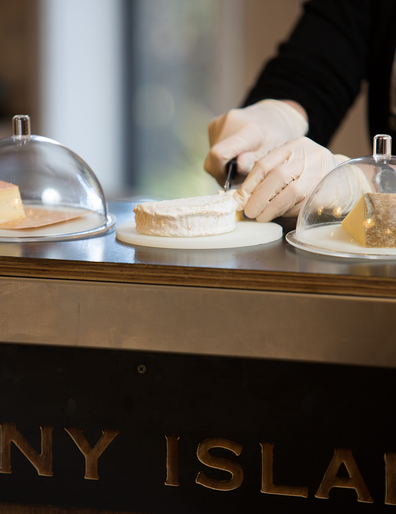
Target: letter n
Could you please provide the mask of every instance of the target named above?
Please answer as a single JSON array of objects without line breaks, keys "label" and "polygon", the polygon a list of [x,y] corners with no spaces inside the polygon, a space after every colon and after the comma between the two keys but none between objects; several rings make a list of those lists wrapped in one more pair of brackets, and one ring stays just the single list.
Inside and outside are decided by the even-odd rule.
[{"label": "letter n", "polygon": [[40,427],[41,431],[41,454],[37,453],[16,428],[15,424],[11,423],[0,423],[1,443],[0,449],[1,455],[1,462],[0,473],[11,473],[11,443],[14,443],[36,469],[39,475],[44,476],[52,476],[52,433],[53,427],[48,426]]}]

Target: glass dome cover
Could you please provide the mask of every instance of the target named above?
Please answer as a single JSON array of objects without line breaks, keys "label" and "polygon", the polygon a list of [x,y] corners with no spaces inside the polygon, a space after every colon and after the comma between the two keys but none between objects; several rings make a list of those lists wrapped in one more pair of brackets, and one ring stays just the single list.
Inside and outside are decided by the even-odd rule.
[{"label": "glass dome cover", "polygon": [[[105,195],[99,182],[92,170],[78,155],[56,141],[30,133],[30,118],[24,114],[13,117],[13,136],[0,140],[0,241],[16,241],[65,240],[95,236],[108,230],[115,224],[115,219],[107,210]],[[7,201],[16,204],[22,200],[22,214],[16,218],[7,208]]]},{"label": "glass dome cover", "polygon": [[[373,155],[349,160],[339,165],[321,180],[304,203],[298,216],[296,230],[287,234],[286,239],[292,246],[314,253],[333,256],[356,258],[387,259],[396,257],[396,233],[392,224],[396,222],[396,157],[391,155],[391,136],[381,134],[374,137]],[[365,246],[359,242],[345,229],[346,225],[343,221],[354,208],[365,193],[387,194],[391,202],[393,222],[385,228],[386,234],[384,246],[376,247]],[[367,217],[362,222],[367,230],[375,225],[375,219]]]}]

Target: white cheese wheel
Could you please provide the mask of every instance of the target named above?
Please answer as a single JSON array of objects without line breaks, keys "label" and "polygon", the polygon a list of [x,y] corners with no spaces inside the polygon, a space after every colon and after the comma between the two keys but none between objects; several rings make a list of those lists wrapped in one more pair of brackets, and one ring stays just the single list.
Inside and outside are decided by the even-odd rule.
[{"label": "white cheese wheel", "polygon": [[169,237],[198,237],[222,234],[235,230],[235,216],[237,204],[231,195],[214,195],[153,202],[147,202],[137,205],[134,210],[135,216],[136,230],[142,234]]}]

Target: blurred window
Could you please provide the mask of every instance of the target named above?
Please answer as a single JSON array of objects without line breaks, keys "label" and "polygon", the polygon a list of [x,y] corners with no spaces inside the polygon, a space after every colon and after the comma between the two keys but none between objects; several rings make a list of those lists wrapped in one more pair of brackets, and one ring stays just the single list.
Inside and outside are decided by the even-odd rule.
[{"label": "blurred window", "polygon": [[[127,28],[126,120],[127,182],[138,194],[172,198],[170,197],[192,196],[216,192],[218,188],[214,180],[203,171],[203,163],[209,148],[207,138],[207,124],[214,115],[219,74],[219,58],[221,51],[221,40],[220,20],[224,2],[220,0],[138,0],[133,2],[126,0],[127,16]],[[229,9],[236,1],[228,0]]]}]

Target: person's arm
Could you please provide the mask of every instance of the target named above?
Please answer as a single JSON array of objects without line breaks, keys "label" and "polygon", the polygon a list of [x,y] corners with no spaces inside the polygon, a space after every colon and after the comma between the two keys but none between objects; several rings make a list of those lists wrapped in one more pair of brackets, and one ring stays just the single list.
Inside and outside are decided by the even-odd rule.
[{"label": "person's arm", "polygon": [[308,115],[304,107],[295,101],[283,99],[282,101],[292,107],[300,114],[301,114],[304,119],[308,122]]},{"label": "person's arm", "polygon": [[304,5],[304,13],[287,42],[280,46],[278,55],[267,64],[255,85],[244,102],[245,107],[265,98],[293,100],[304,109],[310,122],[308,136],[322,145],[327,145],[330,139],[360,90],[361,81],[368,76],[369,57],[371,38],[370,24],[375,14],[373,10],[374,2],[367,0],[312,0]]},{"label": "person's arm", "polygon": [[321,144],[326,145],[358,93],[363,78],[367,76],[370,42],[370,23],[374,0],[312,0],[305,5],[304,13],[288,41],[281,46],[277,57],[268,63],[255,86],[248,95],[243,108],[232,110],[209,123],[210,151],[205,162],[205,169],[217,179],[220,184],[224,183],[226,162],[236,156],[240,178],[251,171],[255,163],[273,149],[293,139],[306,135]]}]

